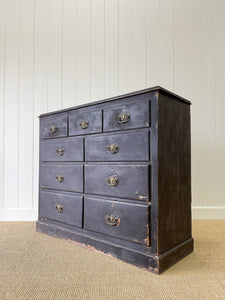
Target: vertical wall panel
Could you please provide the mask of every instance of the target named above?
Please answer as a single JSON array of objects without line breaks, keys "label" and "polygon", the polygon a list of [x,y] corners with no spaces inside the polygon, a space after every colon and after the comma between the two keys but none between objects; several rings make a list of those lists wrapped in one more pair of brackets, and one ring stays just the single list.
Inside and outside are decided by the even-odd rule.
[{"label": "vertical wall panel", "polygon": [[[190,67],[192,64],[192,58],[190,54],[190,47],[191,49],[190,40],[190,32],[188,22],[188,0],[178,1],[180,0],[174,0],[174,88],[176,92],[187,97],[190,87],[187,83],[192,76],[192,68]],[[191,13],[193,14],[193,10]]]},{"label": "vertical wall panel", "polygon": [[53,111],[57,109],[62,108],[62,12],[63,14],[62,5],[62,0],[49,0],[49,26],[48,49],[48,111]]},{"label": "vertical wall panel", "polygon": [[31,151],[33,147],[33,42],[34,20],[34,0],[21,0],[21,8],[20,47],[19,52],[20,54],[19,83],[19,152],[19,207],[25,208],[32,207],[33,181],[33,151]]},{"label": "vertical wall panel", "polygon": [[[203,168],[202,172],[203,180],[203,184],[202,188],[203,192],[204,205],[209,206],[216,193],[215,187],[216,181],[216,168],[214,160],[216,150],[215,143],[215,132],[216,128],[215,107],[216,100],[215,95],[215,48],[215,28],[214,9],[215,3],[209,1],[205,3],[202,1],[202,100],[203,132],[201,140],[200,139],[203,149],[207,149],[207,151],[203,150],[202,154],[203,158]],[[210,19],[210,22],[207,21]]]},{"label": "vertical wall panel", "polygon": [[[195,176],[194,184],[192,184],[192,194],[194,199],[198,199],[196,203],[200,204],[202,200],[202,193],[201,195],[202,188],[198,188],[203,185],[202,153],[202,146],[198,143],[202,138],[202,120],[199,118],[196,125],[195,122],[195,113],[199,114],[201,110],[201,76],[202,72],[201,55],[202,48],[201,41],[201,15],[198,14],[201,10],[201,5],[200,1],[195,1],[191,3],[187,0],[184,1],[174,0],[174,77],[175,91],[179,94],[190,99],[194,105],[190,108],[193,109],[192,122],[192,126],[198,126],[198,134],[193,137],[197,142],[191,146],[196,146],[192,155],[192,166]],[[192,76],[194,71],[197,75],[196,77]],[[196,99],[200,106],[196,106]],[[199,168],[200,163],[202,167]]]},{"label": "vertical wall panel", "polygon": [[105,97],[110,97],[119,94],[118,87],[118,46],[119,48],[118,41],[118,29],[119,23],[118,25],[119,0],[110,1],[112,0],[105,0],[105,38],[104,36],[105,42]]},{"label": "vertical wall panel", "polygon": [[105,28],[104,27],[105,17],[104,12],[105,14],[105,7],[104,0],[92,0],[91,3],[91,100],[99,100],[104,98],[105,90],[104,72],[105,70],[105,51],[104,44],[105,46],[104,36],[105,38],[104,32]]},{"label": "vertical wall panel", "polygon": [[147,69],[146,79],[147,81],[147,87],[156,86],[160,85],[160,52],[159,54],[160,45],[160,1],[156,0],[147,0],[146,3],[146,44],[147,50],[146,48],[147,56],[147,63],[146,61]]},{"label": "vertical wall panel", "polygon": [[169,0],[165,1],[160,1],[160,27],[159,36],[160,40],[159,51],[160,58],[158,63],[160,70],[160,85],[170,90],[174,91],[174,5],[173,0]]},{"label": "vertical wall panel", "polygon": [[6,18],[7,10],[6,12],[7,5],[6,0],[0,0],[0,208],[2,208],[4,204],[4,116],[5,94],[5,38],[6,22]]},{"label": "vertical wall panel", "polygon": [[[191,110],[192,144],[192,194],[193,204],[196,206],[201,206],[203,201],[202,188],[203,183],[202,180],[203,163],[202,156],[203,147],[201,141],[203,133],[202,118],[202,84],[201,82],[202,70],[201,53],[202,49],[201,32],[202,28],[201,19],[201,0],[192,0],[188,2],[187,12],[188,24],[188,32],[189,30],[188,39],[188,46],[187,50],[189,51],[190,66],[189,69],[190,73],[186,83],[188,88],[187,96],[192,102]],[[177,76],[179,76],[177,72],[175,75],[175,83],[177,89],[178,80]],[[183,60],[184,68],[188,69],[187,63]],[[176,63],[176,71],[178,67]]]},{"label": "vertical wall panel", "polygon": [[224,201],[225,189],[224,181],[225,175],[225,120],[224,116],[225,108],[224,92],[225,74],[225,28],[225,20],[224,16],[225,6],[225,2],[222,0],[217,0],[212,13],[214,14],[215,22],[215,49],[216,69],[215,90],[215,94],[216,102],[214,103],[216,116],[215,117],[216,123],[215,134],[215,138],[216,146],[214,156],[216,168],[216,177],[214,183],[214,187],[216,191],[215,195],[211,201],[210,205],[215,205],[223,207],[225,206],[225,199]]},{"label": "vertical wall panel", "polygon": [[33,207],[37,209],[38,201],[38,179],[39,157],[39,121],[38,116],[42,113],[46,112],[48,107],[48,46],[48,39],[49,17],[49,5],[48,0],[39,0],[35,2],[35,16],[34,20],[35,28],[34,35],[35,33],[34,42],[34,111],[33,115],[34,129],[33,134],[34,138],[33,153]]},{"label": "vertical wall panel", "polygon": [[64,0],[63,3],[63,34],[62,32],[63,38],[63,63],[62,61],[63,67],[63,83],[62,87],[63,95],[63,107],[68,107],[75,106],[76,104],[77,76],[76,72],[77,66],[77,0]]},{"label": "vertical wall panel", "polygon": [[90,33],[91,31],[90,26],[91,22],[90,17],[90,1],[76,0],[78,1],[77,6],[77,104],[80,104],[84,102],[89,102],[91,97],[90,90],[90,69],[91,63],[90,56],[91,58],[90,47]]},{"label": "vertical wall panel", "polygon": [[119,84],[119,94],[121,94],[132,91],[133,87],[132,88],[133,78],[133,64],[132,66],[133,58],[133,50],[132,46],[133,38],[132,34],[133,34],[132,26],[133,16],[133,9],[132,5],[133,1],[128,0],[119,1],[119,58],[119,72],[118,76]]},{"label": "vertical wall panel", "polygon": [[19,118],[19,101],[18,97],[19,89],[19,50],[20,28],[20,15],[21,5],[20,1],[7,0],[7,11],[6,42],[5,65],[5,108],[4,112],[5,116],[4,145],[4,194],[5,200],[4,207],[9,208],[13,208],[17,207],[18,203],[18,148]]},{"label": "vertical wall panel", "polygon": [[146,53],[147,55],[146,46],[146,0],[133,0],[133,23],[132,21],[133,37],[132,45],[133,51],[133,58],[132,62],[133,68],[132,89],[137,90],[146,88],[146,76],[147,64],[146,57],[147,59]]}]

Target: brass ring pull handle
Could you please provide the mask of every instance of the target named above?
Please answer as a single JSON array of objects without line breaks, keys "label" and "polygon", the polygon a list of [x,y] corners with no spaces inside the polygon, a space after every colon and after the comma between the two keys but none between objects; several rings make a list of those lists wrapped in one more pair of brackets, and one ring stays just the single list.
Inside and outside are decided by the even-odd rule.
[{"label": "brass ring pull handle", "polygon": [[118,122],[121,123],[127,123],[130,119],[131,115],[130,114],[122,113],[123,114],[119,114],[118,117]]},{"label": "brass ring pull handle", "polygon": [[114,154],[118,152],[119,148],[119,146],[114,144],[110,144],[112,145],[108,145],[107,148],[107,152],[111,154]]},{"label": "brass ring pull handle", "polygon": [[79,124],[79,125],[81,129],[85,129],[89,127],[89,121],[87,120],[82,120]]},{"label": "brass ring pull handle", "polygon": [[109,176],[107,179],[107,184],[111,186],[117,186],[119,181],[117,176],[115,175],[111,175],[113,176]]},{"label": "brass ring pull handle", "polygon": [[57,131],[57,127],[54,125],[50,127],[49,132],[52,134],[56,132]]},{"label": "brass ring pull handle", "polygon": [[56,175],[56,179],[58,183],[59,181],[59,183],[64,181],[64,176],[60,175]]},{"label": "brass ring pull handle", "polygon": [[55,209],[57,213],[63,213],[64,206],[63,206],[60,204],[55,204]]},{"label": "brass ring pull handle", "polygon": [[65,155],[64,154],[64,149],[63,148],[59,148],[56,150],[56,154],[59,156]]},{"label": "brass ring pull handle", "polygon": [[106,215],[105,218],[108,225],[113,226],[118,226],[120,221],[120,218],[115,216],[116,215]]}]

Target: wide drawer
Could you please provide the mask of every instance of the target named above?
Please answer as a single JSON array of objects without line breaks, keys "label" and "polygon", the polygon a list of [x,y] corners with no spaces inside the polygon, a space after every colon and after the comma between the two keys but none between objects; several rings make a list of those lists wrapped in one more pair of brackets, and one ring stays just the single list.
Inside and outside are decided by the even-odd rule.
[{"label": "wide drawer", "polygon": [[104,123],[103,130],[103,131],[107,131],[122,130],[134,128],[148,127],[150,126],[149,117],[150,116],[149,112],[149,108],[150,104],[149,101],[140,101],[142,102],[138,102],[124,105],[115,107],[113,108],[108,108],[104,109],[103,116]]},{"label": "wide drawer", "polygon": [[83,192],[83,166],[81,165],[56,165],[58,166],[50,165],[42,165],[40,168],[40,184],[42,188],[49,188],[63,190],[74,191],[79,192]]},{"label": "wide drawer", "polygon": [[41,118],[40,121],[40,135],[42,139],[52,138],[61,137],[66,137],[67,135],[67,117],[59,117],[51,118],[47,117],[45,118]]},{"label": "wide drawer", "polygon": [[57,193],[43,192],[42,190],[40,197],[40,216],[45,218],[54,220],[78,227],[82,227],[82,214],[83,198],[80,196],[74,196]]},{"label": "wide drawer", "polygon": [[41,161],[83,161],[83,138],[65,138],[67,139],[46,140],[45,140],[41,143],[40,152],[40,157]]},{"label": "wide drawer", "polygon": [[87,138],[85,141],[85,160],[88,161],[149,161],[149,136],[148,132],[138,132],[136,133],[129,133],[113,135],[108,136],[94,137]]},{"label": "wide drawer", "polygon": [[149,211],[149,206],[128,203],[116,202],[118,201],[101,200],[93,197],[85,197],[84,202],[84,228],[97,232],[106,234],[138,243],[148,245],[148,241]]},{"label": "wide drawer", "polygon": [[136,199],[146,201],[148,200],[149,190],[149,183],[150,181],[148,173],[148,169],[149,169],[147,165],[85,165],[85,192],[91,194],[105,195]]},{"label": "wide drawer", "polygon": [[102,111],[100,110],[98,111],[91,112],[81,111],[83,112],[76,111],[71,113],[69,117],[69,134],[70,136],[75,135],[80,135],[92,133],[97,133],[102,132]]}]

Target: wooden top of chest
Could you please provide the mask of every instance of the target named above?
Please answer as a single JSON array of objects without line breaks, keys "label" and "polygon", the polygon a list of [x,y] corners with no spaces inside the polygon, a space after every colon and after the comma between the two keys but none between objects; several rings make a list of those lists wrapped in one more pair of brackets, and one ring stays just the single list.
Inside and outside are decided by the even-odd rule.
[{"label": "wooden top of chest", "polygon": [[189,104],[191,104],[192,103],[188,100],[166,89],[159,86],[155,86],[157,87],[153,87],[136,91],[129,93],[116,96],[97,101],[87,103],[80,105],[79,105],[72,107],[46,113],[40,115],[39,117],[42,117],[50,115],[57,113],[65,112],[76,109],[86,107],[92,106],[97,104],[101,104],[106,102],[110,102],[116,100],[123,99],[121,98],[131,97],[137,95],[146,93],[150,92],[159,91],[170,96],[171,96],[179,101]]}]

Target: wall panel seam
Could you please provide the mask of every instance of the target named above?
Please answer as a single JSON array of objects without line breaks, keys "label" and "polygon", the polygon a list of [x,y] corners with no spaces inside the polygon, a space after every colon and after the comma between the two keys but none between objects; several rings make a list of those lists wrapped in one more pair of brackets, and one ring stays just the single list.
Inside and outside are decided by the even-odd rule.
[{"label": "wall panel seam", "polygon": [[63,43],[64,41],[64,0],[62,0],[62,10],[61,15],[62,13],[61,17],[62,21],[60,22],[62,22],[61,27],[61,74],[62,72],[61,81],[61,108],[64,108],[64,96],[63,98],[64,92],[64,78],[63,74],[65,73],[63,73],[64,67],[64,59],[63,61],[64,55],[63,57],[64,51]]},{"label": "wall panel seam", "polygon": [[105,64],[106,66],[105,59],[105,0],[104,1],[104,30],[103,28],[104,32],[104,41],[103,46],[104,44],[104,51],[103,49],[104,53],[104,61],[103,59],[104,63],[104,74],[103,78],[104,90],[104,99],[105,97],[105,73],[106,75],[105,68]]},{"label": "wall panel seam", "polygon": [[2,138],[3,142],[2,151],[3,151],[2,156],[2,164],[3,162],[2,168],[2,172],[3,176],[2,181],[2,206],[4,209],[5,203],[5,198],[4,185],[5,179],[4,181],[4,176],[5,170],[4,172],[5,166],[5,159],[4,161],[5,155],[5,78],[6,70],[5,66],[6,54],[6,42],[7,16],[8,11],[7,0],[5,0],[5,16],[4,35],[4,47],[3,65],[4,63],[3,69],[4,67],[3,72],[4,79],[3,86],[4,89],[3,94],[3,128],[2,132],[3,136]]},{"label": "wall panel seam", "polygon": [[215,119],[214,117],[215,122],[214,126],[215,130],[214,137],[215,148],[216,148],[217,142],[217,108],[217,91],[216,87],[217,77],[217,57],[216,53],[217,53],[216,34],[216,5],[214,5],[213,16],[214,22],[213,26],[214,38],[214,64],[215,68],[214,85],[214,89],[215,99],[214,103],[215,109]]},{"label": "wall panel seam", "polygon": [[147,89],[148,75],[147,69],[148,63],[148,57],[147,52],[148,54],[147,47],[147,0],[145,0],[145,58],[146,62],[145,73],[145,86]]},{"label": "wall panel seam", "polygon": [[119,8],[120,0],[118,0],[118,27],[117,25],[118,34],[117,32],[118,38],[118,92],[119,94],[120,86],[120,63],[119,65],[120,57],[120,50],[119,52],[120,46],[120,33],[119,35],[120,31],[120,10]]},{"label": "wall panel seam", "polygon": [[[78,102],[78,98],[77,100],[78,92],[77,94],[78,88],[78,83],[77,85],[78,81],[77,79],[78,75],[77,77],[78,73],[77,71],[78,67],[77,69],[78,63],[78,48],[77,46],[76,53],[76,68],[75,72],[76,80],[75,78],[76,82],[76,96],[75,103],[77,106]],[[76,46],[78,43],[78,0],[74,0],[76,1]]]},{"label": "wall panel seam", "polygon": [[175,40],[176,42],[175,26],[175,9],[174,0],[173,1],[173,18],[172,22],[173,34],[173,92],[175,91],[176,83],[176,67],[175,50],[176,44]]},{"label": "wall panel seam", "polygon": [[18,125],[18,151],[17,155],[18,163],[17,161],[18,167],[18,171],[17,169],[18,175],[18,183],[17,181],[18,187],[17,207],[18,209],[20,205],[20,181],[21,183],[20,176],[20,153],[20,107],[21,101],[20,96],[21,72],[21,35],[22,25],[21,27],[22,19],[21,20],[22,12],[22,0],[20,0],[19,19],[19,37],[18,56],[18,89],[17,93],[18,101],[18,121],[17,119]]},{"label": "wall panel seam", "polygon": [[31,207],[34,208],[34,188],[33,190],[34,184],[34,138],[35,134],[34,131],[35,125],[34,127],[35,117],[34,111],[35,99],[35,61],[35,45],[36,47],[35,41],[36,23],[36,4],[37,6],[36,0],[34,0],[33,15],[33,97],[32,102],[33,100],[32,107],[33,124],[33,128],[32,147],[32,200]]},{"label": "wall panel seam", "polygon": [[47,48],[47,96],[46,94],[47,98],[47,109],[49,112],[49,52],[50,44],[49,46],[50,34],[50,0],[45,0],[48,1],[48,16],[47,27],[48,25],[47,31],[48,35]]},{"label": "wall panel seam", "polygon": [[90,21],[90,35],[89,39],[90,38],[89,44],[90,52],[89,54],[90,58],[89,56],[90,62],[90,75],[89,73],[90,79],[90,97],[89,101],[92,101],[92,0],[90,0],[90,17],[89,15]]},{"label": "wall panel seam", "polygon": [[[203,132],[203,96],[202,98],[203,90],[202,88],[203,84],[203,80],[202,76],[203,72],[203,59],[202,61],[203,45],[202,35],[203,29],[203,18],[202,14],[203,6],[202,0],[200,0],[200,15],[201,33],[201,38],[200,36],[201,41],[200,46],[201,44],[201,78],[200,83],[201,83],[200,87],[201,103],[201,135]],[[202,196],[204,196],[203,193],[204,193],[203,189],[204,179],[203,181],[204,175],[202,171],[203,169],[203,156],[202,154],[200,159],[201,171],[201,190]]]}]

